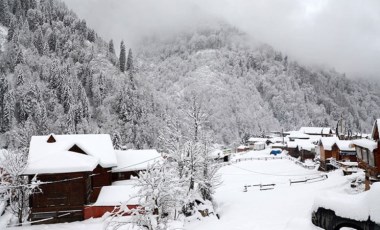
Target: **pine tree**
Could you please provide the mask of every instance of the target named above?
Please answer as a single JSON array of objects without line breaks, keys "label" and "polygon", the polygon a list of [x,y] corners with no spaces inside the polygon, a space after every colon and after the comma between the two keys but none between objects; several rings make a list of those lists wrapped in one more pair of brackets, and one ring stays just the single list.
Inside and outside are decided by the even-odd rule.
[{"label": "pine tree", "polygon": [[71,88],[68,83],[67,83],[63,86],[62,95],[62,102],[64,110],[65,115],[66,114],[70,111],[73,112],[73,110],[71,110],[71,106],[73,102],[72,93],[72,92]]},{"label": "pine tree", "polygon": [[21,68],[18,72],[16,84],[16,86],[20,86],[24,84],[24,77],[22,69]]},{"label": "pine tree", "polygon": [[5,106],[6,102],[5,97],[9,90],[8,86],[8,82],[3,74],[2,76],[1,74],[0,79],[0,126],[1,130],[0,131],[3,132],[4,122],[4,114]]},{"label": "pine tree", "polygon": [[42,32],[41,28],[38,28],[36,31],[34,42],[34,44],[39,54],[42,56],[44,51],[44,45],[45,45]]},{"label": "pine tree", "polygon": [[17,28],[17,21],[15,17],[13,15],[10,20],[10,25],[8,30],[7,39],[8,42],[12,41]]},{"label": "pine tree", "polygon": [[4,110],[3,123],[1,129],[4,131],[2,132],[10,131],[13,125],[14,117],[14,112],[15,100],[14,95],[10,90],[5,96],[4,101],[5,99]]},{"label": "pine tree", "polygon": [[124,41],[121,41],[120,49],[120,53],[119,60],[120,70],[121,72],[125,72],[126,62],[126,48],[124,44]]},{"label": "pine tree", "polygon": [[16,64],[15,62],[16,65],[20,64],[24,64],[24,59],[23,54],[21,49],[19,49],[18,52],[16,60]]},{"label": "pine tree", "polygon": [[129,49],[127,61],[126,68],[126,70],[132,72],[134,71],[133,58],[132,50],[130,49]]},{"label": "pine tree", "polygon": [[122,145],[121,144],[121,138],[120,133],[116,131],[113,135],[112,138],[112,142],[115,150],[120,150]]},{"label": "pine tree", "polygon": [[57,39],[56,33],[54,31],[49,35],[48,42],[48,43],[50,51],[54,52],[56,51]]},{"label": "pine tree", "polygon": [[114,56],[115,54],[115,52],[113,40],[111,39],[108,46],[109,53],[113,54]]},{"label": "pine tree", "polygon": [[0,23],[5,26],[8,26],[9,24],[10,18],[10,14],[8,4],[8,0],[0,0]]}]

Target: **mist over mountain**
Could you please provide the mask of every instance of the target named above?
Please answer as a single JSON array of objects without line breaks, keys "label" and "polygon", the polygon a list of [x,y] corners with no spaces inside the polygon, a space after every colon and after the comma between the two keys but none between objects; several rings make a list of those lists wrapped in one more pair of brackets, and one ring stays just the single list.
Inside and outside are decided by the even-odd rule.
[{"label": "mist over mountain", "polygon": [[174,127],[180,136],[204,135],[216,142],[229,145],[238,143],[249,135],[259,135],[267,131],[296,129],[306,125],[335,127],[337,120],[343,115],[352,131],[369,132],[372,121],[380,115],[380,94],[378,85],[362,80],[350,80],[342,74],[327,68],[318,68],[305,66],[268,45],[257,42],[253,44],[250,35],[223,21],[218,21],[165,36],[148,36],[140,41],[129,51],[127,60],[120,58],[117,42],[106,41],[82,19],[80,19],[60,1],[11,0],[6,2],[5,13],[0,15],[1,30],[4,37],[0,54],[0,131],[2,147],[15,147],[28,146],[31,135],[78,133],[110,133],[130,148],[162,147],[162,138],[169,134],[167,128]]}]

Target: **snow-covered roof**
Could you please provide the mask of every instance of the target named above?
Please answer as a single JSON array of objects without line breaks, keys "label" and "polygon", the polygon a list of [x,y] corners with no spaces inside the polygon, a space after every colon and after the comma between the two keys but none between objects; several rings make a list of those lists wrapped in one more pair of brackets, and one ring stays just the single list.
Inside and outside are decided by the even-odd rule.
[{"label": "snow-covered roof", "polygon": [[259,142],[255,142],[255,145],[265,145],[267,143],[260,141]]},{"label": "snow-covered roof", "polygon": [[301,127],[299,131],[306,134],[321,135],[321,134],[326,135],[330,134],[331,132],[331,128],[327,127]]},{"label": "snow-covered roof", "polygon": [[100,161],[95,157],[83,154],[73,152],[69,151],[56,151],[58,152],[45,153],[43,152],[36,157],[32,157],[28,159],[28,164],[24,174],[28,175],[33,174],[47,174],[60,173],[83,172],[90,172],[94,170]]},{"label": "snow-covered roof", "polygon": [[220,149],[214,149],[210,151],[209,156],[209,157],[214,158],[214,159],[223,157],[224,155],[223,151]]},{"label": "snow-covered roof", "polygon": [[236,148],[238,149],[248,149],[250,147],[243,145],[241,145]]},{"label": "snow-covered roof", "polygon": [[103,186],[100,192],[96,202],[92,205],[95,206],[117,206],[122,204],[137,205],[138,203],[138,198],[134,196],[138,194],[138,188],[136,188],[134,184],[129,184],[131,185],[121,185]]},{"label": "snow-covered roof", "polygon": [[380,131],[380,119],[376,119],[374,123],[372,131],[372,135],[371,136],[373,140],[374,138],[376,127],[379,133]]},{"label": "snow-covered roof", "polygon": [[290,131],[288,137],[288,138],[301,139],[309,139],[310,137],[310,136],[302,132],[296,131]]},{"label": "snow-covered roof", "polygon": [[310,140],[295,139],[297,140],[289,142],[287,144],[288,148],[298,148],[300,150],[304,149],[305,150],[311,151],[314,147],[315,149],[315,145],[310,142]]},{"label": "snow-covered roof", "polygon": [[269,139],[266,138],[254,137],[252,137],[247,140],[250,142],[265,142]]},{"label": "snow-covered roof", "polygon": [[352,141],[348,140],[338,140],[336,143],[340,151],[355,151],[355,149],[352,145],[351,147]]},{"label": "snow-covered roof", "polygon": [[131,150],[117,150],[115,151],[117,158],[118,163],[117,167],[113,168],[111,172],[125,172],[130,171],[143,170],[147,169],[148,165],[153,163],[157,161],[163,160],[162,159],[161,155],[154,149],[150,149],[138,150],[129,149]]},{"label": "snow-covered roof", "polygon": [[338,142],[336,141],[338,141],[340,140],[336,137],[322,137],[321,140],[322,145],[324,149],[330,151],[332,150],[332,146]]},{"label": "snow-covered roof", "polygon": [[355,220],[362,221],[367,221],[369,218],[376,223],[380,223],[380,199],[378,199],[378,194],[380,194],[380,183],[374,183],[369,191],[364,192],[359,194],[351,195],[344,194],[340,193],[325,193],[316,198],[313,209],[315,211],[320,207],[327,209],[333,210],[338,216]]},{"label": "snow-covered roof", "polygon": [[373,141],[374,140],[364,139],[358,139],[356,140],[352,140],[352,144],[358,146],[365,148],[371,151],[374,151],[372,150],[377,149],[377,142]]},{"label": "snow-covered roof", "polygon": [[[110,136],[107,134],[86,134],[64,135],[56,135],[52,134],[47,136],[33,136],[31,139],[28,160],[29,166],[28,168],[33,171],[39,170],[46,171],[45,168],[50,168],[57,173],[60,171],[75,172],[71,170],[82,171],[87,171],[92,167],[84,167],[80,169],[81,164],[76,164],[79,162],[88,160],[90,164],[95,161],[105,168],[117,166],[117,161]],[[73,151],[69,151],[74,146],[78,147],[87,154],[78,153]],[[50,137],[53,137],[55,141],[50,143],[47,142]],[[63,167],[67,165],[66,169],[59,169],[59,165]],[[40,162],[44,162],[45,166],[40,164]]]}]

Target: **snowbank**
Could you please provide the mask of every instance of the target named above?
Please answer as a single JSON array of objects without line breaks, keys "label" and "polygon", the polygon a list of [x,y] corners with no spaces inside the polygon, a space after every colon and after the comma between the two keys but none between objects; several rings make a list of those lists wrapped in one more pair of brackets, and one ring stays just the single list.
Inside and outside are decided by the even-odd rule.
[{"label": "snowbank", "polygon": [[320,207],[327,209],[334,210],[335,214],[341,217],[347,218],[359,221],[366,221],[370,217],[371,220],[377,223],[380,223],[380,199],[377,197],[380,193],[380,183],[374,183],[369,191],[358,194],[352,195],[340,193],[327,192],[322,194],[316,198],[313,206],[313,210],[316,211]]}]

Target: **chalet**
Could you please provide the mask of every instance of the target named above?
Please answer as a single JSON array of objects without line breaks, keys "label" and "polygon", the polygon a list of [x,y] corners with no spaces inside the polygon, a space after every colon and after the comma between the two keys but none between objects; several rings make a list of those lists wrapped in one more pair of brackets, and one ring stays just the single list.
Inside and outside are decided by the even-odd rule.
[{"label": "chalet", "polygon": [[300,132],[309,135],[320,135],[322,137],[328,137],[333,135],[333,132],[331,128],[325,127],[301,127],[299,131]]},{"label": "chalet", "polygon": [[30,217],[31,221],[46,220],[41,223],[47,223],[68,222],[72,221],[83,220],[84,216],[83,210],[85,205],[92,203],[97,200],[100,191],[103,186],[108,186],[112,184],[112,175],[110,171],[111,168],[117,166],[117,161],[110,136],[105,134],[87,135],[56,135],[52,134],[48,136],[32,136],[30,144],[28,162],[25,175],[29,175],[30,181],[36,174],[38,180],[42,182],[40,188],[42,192],[32,195],[30,202],[31,212]]},{"label": "chalet", "polygon": [[306,159],[314,159],[315,157],[315,145],[310,142],[310,140],[306,140],[298,139],[294,141],[289,141],[287,144],[286,150],[287,150],[289,155],[295,158],[301,158],[299,159],[303,162],[305,162]]},{"label": "chalet", "polygon": [[373,126],[372,132],[371,139],[358,139],[352,141],[352,146],[355,147],[359,163],[359,167],[363,168],[366,172],[366,182],[373,181],[380,181],[380,141],[379,137],[380,119],[377,119]]},{"label": "chalet", "polygon": [[139,172],[147,169],[148,165],[153,163],[156,161],[160,161],[164,158],[154,149],[146,149],[144,150],[115,150],[116,155],[118,164],[115,168],[112,169],[112,180],[115,181],[124,180],[128,180],[132,177],[138,177]]},{"label": "chalet", "polygon": [[351,145],[351,141],[347,140],[340,140],[336,137],[322,137],[318,147],[320,156],[320,169],[324,171],[328,171],[338,167],[340,165],[336,162],[357,162],[356,151]]},{"label": "chalet", "polygon": [[328,171],[333,169],[335,168],[331,163],[331,158],[338,159],[339,154],[339,150],[337,145],[336,144],[336,143],[339,139],[336,137],[322,137],[320,142],[319,143],[318,147],[320,158],[320,169],[324,171]]}]

